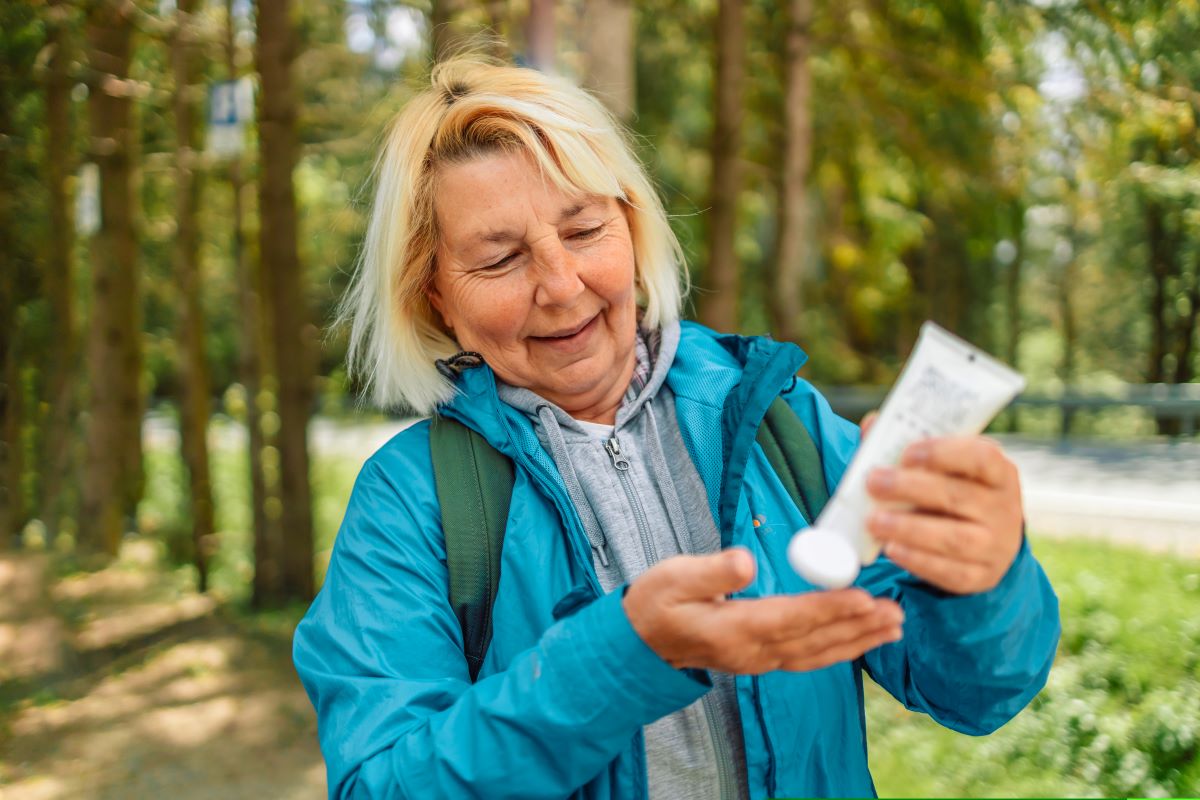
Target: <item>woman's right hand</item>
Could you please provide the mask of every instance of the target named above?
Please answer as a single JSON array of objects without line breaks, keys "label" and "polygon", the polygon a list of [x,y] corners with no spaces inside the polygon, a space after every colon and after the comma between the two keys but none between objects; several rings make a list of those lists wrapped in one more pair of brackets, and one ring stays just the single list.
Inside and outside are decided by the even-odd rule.
[{"label": "woman's right hand", "polygon": [[635,632],[662,658],[675,667],[705,668],[733,674],[758,674],[775,670],[808,671],[853,659],[872,649],[901,638],[902,610],[893,600],[874,598],[860,588],[753,599],[729,599],[725,597],[752,582],[756,567],[751,553],[742,547],[709,555],[672,557],[657,564],[630,584],[622,603]]}]

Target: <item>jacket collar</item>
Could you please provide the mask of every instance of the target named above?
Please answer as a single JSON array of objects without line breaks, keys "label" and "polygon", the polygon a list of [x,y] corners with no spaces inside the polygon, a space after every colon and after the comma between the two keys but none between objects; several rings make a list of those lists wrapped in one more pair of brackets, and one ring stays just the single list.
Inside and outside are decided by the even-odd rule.
[{"label": "jacket collar", "polygon": [[[717,333],[697,323],[682,322],[678,350],[665,381],[675,395],[722,408],[723,425],[729,446],[733,447],[739,426],[756,430],[770,403],[788,384],[808,357],[798,346],[764,337],[752,337]],[[500,400],[495,376],[490,366],[484,363],[478,366],[460,370],[454,378],[458,394],[438,411],[455,418],[477,431],[499,450],[512,458],[518,449],[512,437],[512,424],[529,425],[524,415]]]}]

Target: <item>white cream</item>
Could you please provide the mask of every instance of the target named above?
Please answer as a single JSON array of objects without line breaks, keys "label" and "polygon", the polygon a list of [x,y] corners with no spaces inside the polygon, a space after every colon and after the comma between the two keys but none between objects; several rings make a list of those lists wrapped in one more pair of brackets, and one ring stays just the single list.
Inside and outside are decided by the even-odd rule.
[{"label": "white cream", "polygon": [[877,559],[881,546],[866,532],[865,523],[874,503],[866,491],[866,477],[876,467],[897,465],[906,446],[924,438],[978,434],[1025,386],[1023,376],[929,321],[922,326],[916,347],[883,404],[877,419],[853,458],[843,478],[814,527],[794,534],[787,552],[792,567],[809,582],[829,589],[849,587],[861,568]]}]

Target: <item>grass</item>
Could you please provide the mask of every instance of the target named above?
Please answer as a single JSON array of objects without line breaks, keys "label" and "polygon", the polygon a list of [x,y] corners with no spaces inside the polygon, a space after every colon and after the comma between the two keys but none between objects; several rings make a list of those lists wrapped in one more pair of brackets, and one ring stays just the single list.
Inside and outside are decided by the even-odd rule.
[{"label": "grass", "polygon": [[1034,548],[1060,598],[1064,634],[1047,687],[1024,712],[991,737],[971,738],[945,729],[923,716],[907,712],[876,686],[868,692],[868,720],[872,769],[880,795],[887,797],[928,796],[1195,796],[1200,793],[1200,563],[1089,541],[1035,540]]}]

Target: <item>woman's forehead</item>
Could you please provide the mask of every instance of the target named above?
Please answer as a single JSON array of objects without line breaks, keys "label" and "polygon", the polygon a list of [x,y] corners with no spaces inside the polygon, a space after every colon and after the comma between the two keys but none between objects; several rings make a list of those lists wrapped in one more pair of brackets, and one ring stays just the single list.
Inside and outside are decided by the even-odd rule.
[{"label": "woman's forehead", "polygon": [[440,228],[462,245],[510,240],[522,236],[532,214],[545,223],[557,225],[565,223],[597,207],[607,207],[611,201],[607,197],[570,188],[565,190],[540,171],[533,160],[521,153],[491,155],[441,167],[435,186],[435,207]]}]

